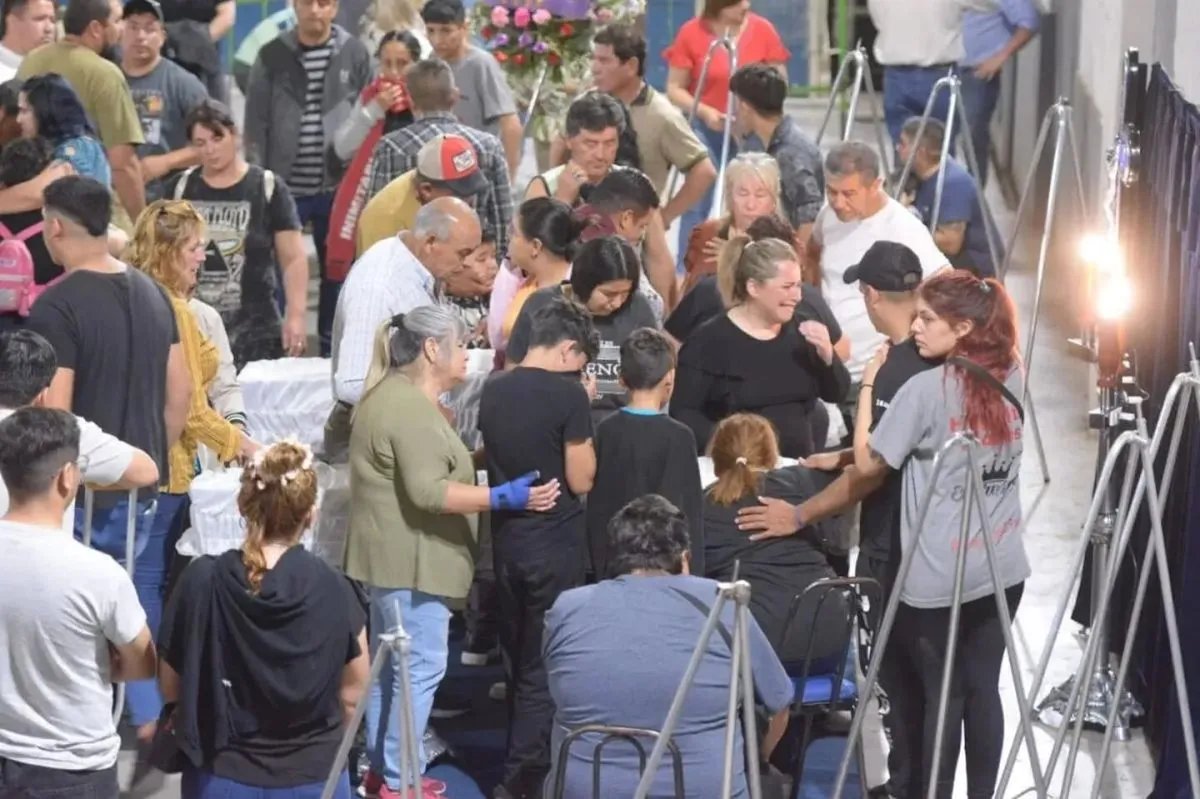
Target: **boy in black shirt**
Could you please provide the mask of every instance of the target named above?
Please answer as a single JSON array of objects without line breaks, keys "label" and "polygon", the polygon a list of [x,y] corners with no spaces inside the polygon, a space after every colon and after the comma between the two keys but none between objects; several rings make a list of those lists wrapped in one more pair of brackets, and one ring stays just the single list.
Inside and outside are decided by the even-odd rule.
[{"label": "boy in black shirt", "polygon": [[592,570],[597,580],[608,578],[608,520],[629,502],[649,493],[663,496],[686,514],[690,534],[690,573],[704,574],[704,547],[701,486],[694,437],[690,428],[662,412],[673,390],[676,359],[674,347],[664,334],[650,327],[633,331],[620,346],[621,381],[628,392],[628,403],[596,426],[597,475],[586,506],[587,530]]},{"label": "boy in black shirt", "polygon": [[502,790],[513,797],[538,796],[549,767],[549,743],[554,711],[542,659],[543,616],[563,591],[583,584],[586,560],[584,508],[580,497],[592,490],[596,465],[589,397],[581,381],[581,372],[596,355],[600,341],[586,308],[571,299],[558,297],[532,314],[528,351],[519,367],[499,374],[485,385],[480,402],[479,427],[484,443],[489,483],[495,486],[536,469],[544,480],[557,479],[564,489],[554,509],[548,512],[496,511],[491,517],[497,587],[500,601],[501,644],[509,674],[509,737]]}]

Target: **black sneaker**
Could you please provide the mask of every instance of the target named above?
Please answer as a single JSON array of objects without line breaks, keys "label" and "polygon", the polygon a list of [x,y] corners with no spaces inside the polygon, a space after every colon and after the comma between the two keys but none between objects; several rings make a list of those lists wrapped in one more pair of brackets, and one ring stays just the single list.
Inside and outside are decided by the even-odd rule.
[{"label": "black sneaker", "polygon": [[450,719],[464,715],[472,709],[472,705],[468,699],[447,693],[439,692],[435,694],[433,707],[431,713],[431,718],[440,719]]}]

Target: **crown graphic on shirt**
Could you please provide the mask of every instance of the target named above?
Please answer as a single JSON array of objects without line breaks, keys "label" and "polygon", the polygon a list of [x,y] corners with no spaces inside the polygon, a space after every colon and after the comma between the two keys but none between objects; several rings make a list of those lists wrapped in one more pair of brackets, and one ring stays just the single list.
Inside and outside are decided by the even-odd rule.
[{"label": "crown graphic on shirt", "polygon": [[982,475],[982,479],[984,483],[1000,482],[1006,482],[1009,480],[1012,467],[1014,462],[1013,458],[1005,459],[994,459],[990,465],[983,470]]}]

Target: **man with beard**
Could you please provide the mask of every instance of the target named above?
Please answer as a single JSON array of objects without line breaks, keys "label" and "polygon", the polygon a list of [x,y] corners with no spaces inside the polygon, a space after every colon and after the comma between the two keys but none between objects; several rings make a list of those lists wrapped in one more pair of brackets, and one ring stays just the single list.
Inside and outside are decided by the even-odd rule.
[{"label": "man with beard", "polygon": [[[122,8],[118,0],[70,0],[63,15],[64,39],[45,45],[30,53],[21,64],[17,77],[24,79],[53,72],[61,75],[74,89],[89,117],[96,125],[112,171],[112,186],[129,219],[136,218],[146,204],[141,167],[135,149],[144,142],[142,127],[123,73],[114,61],[116,45],[121,38]],[[117,218],[118,225],[125,228],[125,220]]]}]

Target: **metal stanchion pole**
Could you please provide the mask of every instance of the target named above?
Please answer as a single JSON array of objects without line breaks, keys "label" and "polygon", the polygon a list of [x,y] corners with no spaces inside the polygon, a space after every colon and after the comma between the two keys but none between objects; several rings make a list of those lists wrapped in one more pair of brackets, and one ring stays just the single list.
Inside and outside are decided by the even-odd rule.
[{"label": "metal stanchion pole", "polygon": [[[727,709],[722,796],[730,796],[736,753],[733,745],[738,724],[744,722],[747,753],[748,788],[751,799],[761,799],[761,784],[757,769],[757,744],[753,710],[753,680],[748,648],[747,616],[751,590],[748,582],[736,579],[732,582],[719,584],[717,596],[673,699],[661,730],[645,766],[633,799],[646,799],[653,785],[660,764],[678,724],[688,692],[694,681],[699,666],[706,654],[709,641],[720,622],[723,608],[731,600],[736,604],[732,637],[731,679],[729,705]],[[742,680],[743,718],[740,723],[737,715],[738,682]],[[748,704],[744,697],[751,697]]]},{"label": "metal stanchion pole", "polygon": [[[975,469],[978,461],[971,456],[977,443],[972,436],[964,432],[955,435],[945,442],[936,454],[929,478],[929,486],[921,500],[914,527],[915,539],[910,546],[904,547],[893,590],[888,600],[882,622],[876,635],[873,651],[866,677],[859,690],[862,695],[869,696],[877,686],[882,659],[892,632],[904,588],[920,545],[931,503],[949,454],[955,450],[966,449],[968,458],[967,469]],[[1044,774],[1039,767],[1031,723],[1022,723],[1020,733],[1030,751],[1035,782],[1044,789]],[[832,794],[833,799],[842,799],[854,747],[848,746],[842,756]],[[987,561],[994,587],[1002,584],[986,527],[986,514],[981,519],[981,534],[985,539],[985,551],[992,552]],[[864,725],[866,704],[862,703],[853,715],[847,739],[857,741]],[[1017,650],[1010,630],[1005,629],[1005,645],[1016,684],[1021,685],[1017,670]],[[961,598],[963,572],[956,567],[955,596]],[[979,482],[965,482],[963,486],[964,496],[973,491],[978,494]],[[1028,717],[1028,701],[1019,696],[1022,713]],[[953,650],[948,648],[945,660],[948,670],[953,661]],[[945,725],[944,702],[939,709],[939,726]],[[959,557],[964,557],[970,541],[964,546],[960,539]],[[956,623],[957,603],[951,608],[952,625]],[[936,784],[936,767],[930,775],[931,785]],[[1007,606],[1000,613],[1002,619],[1008,619]],[[976,481],[982,479],[968,475],[966,481]],[[1002,589],[997,601],[1005,603]],[[982,494],[977,500],[982,513]]]},{"label": "metal stanchion pole", "polygon": [[522,126],[522,137],[523,139],[535,113],[543,85],[547,76],[548,64],[543,61],[536,78],[528,106],[526,112],[526,116]]},{"label": "metal stanchion pole", "polygon": [[[136,539],[137,505],[138,489],[130,489],[127,499],[126,534],[125,539],[125,569],[132,583],[134,577],[136,554]],[[119,723],[123,713],[126,695],[126,687],[123,682],[117,684],[113,715],[114,723]],[[85,530],[90,535],[91,527],[90,512]],[[85,499],[85,509],[88,505],[88,499],[95,499],[89,491]]]},{"label": "metal stanchion pole", "polygon": [[[400,673],[401,693],[396,714],[400,729],[400,750],[399,755],[401,784],[415,797],[421,796],[422,777],[420,770],[419,734],[413,731],[411,676],[409,670],[411,650],[411,638],[403,628],[399,607],[396,608],[396,628],[391,632],[380,635],[378,648],[369,673],[368,687],[378,680],[384,663],[391,657],[394,669]],[[331,799],[336,792],[359,726],[371,694],[368,689],[359,701],[347,725],[321,794],[321,799]]]},{"label": "metal stanchion pole", "polygon": [[[727,29],[723,36],[710,44],[701,67],[696,86],[699,87],[704,85],[713,58],[718,48],[724,48],[730,56],[730,76],[736,71],[736,47]],[[734,98],[731,92],[727,102],[725,132],[717,177],[714,183],[714,199],[713,208],[719,213],[721,197],[718,196],[725,172],[734,106]],[[667,202],[675,195],[676,187],[680,174],[679,169],[672,169],[662,201]],[[700,93],[698,89],[694,96],[687,118],[688,126],[692,126],[697,116],[700,103]]]},{"label": "metal stanchion pole", "polygon": [[[841,133],[841,141],[849,141],[857,118],[858,104],[865,89],[871,108],[871,121],[880,155],[883,160],[885,175],[889,170],[890,160],[878,97],[871,74],[869,56],[859,42],[854,49],[845,53],[831,88],[830,99],[814,142],[820,146],[842,91],[849,85],[851,89],[851,95]],[[853,80],[846,82],[852,67],[854,72]]]}]

